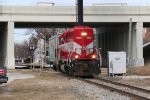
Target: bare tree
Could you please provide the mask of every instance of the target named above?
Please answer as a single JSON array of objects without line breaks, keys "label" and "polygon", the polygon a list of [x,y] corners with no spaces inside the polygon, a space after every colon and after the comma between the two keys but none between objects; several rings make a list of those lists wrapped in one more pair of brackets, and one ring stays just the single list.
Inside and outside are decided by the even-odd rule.
[{"label": "bare tree", "polygon": [[25,40],[21,43],[15,43],[15,57],[17,57],[17,56],[21,58],[26,58],[30,56],[31,54],[30,50],[29,52],[29,47],[31,46],[35,46],[36,48],[38,40],[41,38],[43,38],[45,41],[47,45],[49,38],[49,37],[57,33],[64,33],[62,32],[66,31],[67,28],[34,28],[36,29],[31,28],[29,29],[28,29],[25,35],[27,35],[31,34],[31,37],[27,40]]},{"label": "bare tree", "polygon": [[[28,58],[30,54],[29,49],[29,44],[27,40],[25,40],[21,43],[15,43],[14,46],[15,46],[14,50],[15,58],[19,59],[23,59]],[[21,52],[20,53],[20,51],[21,51]]]},{"label": "bare tree", "polygon": [[150,42],[150,28],[146,28],[145,30],[147,31],[143,33],[146,34],[143,36],[145,36],[143,40],[145,41],[143,42],[144,44]]},{"label": "bare tree", "polygon": [[[50,37],[55,34],[58,33],[64,33],[62,32],[66,31],[67,28],[28,28],[26,33],[27,35],[31,35],[31,38],[30,36],[29,41],[24,41],[23,46],[29,48],[31,46],[37,47],[37,44],[40,39],[43,39],[44,41],[44,58],[43,58],[45,62],[46,60],[46,54],[48,53],[45,53],[49,51],[47,51],[49,38]],[[28,53],[30,57],[34,55],[32,54],[35,52],[29,51],[29,50],[28,48]],[[42,50],[41,52],[43,52]]]}]

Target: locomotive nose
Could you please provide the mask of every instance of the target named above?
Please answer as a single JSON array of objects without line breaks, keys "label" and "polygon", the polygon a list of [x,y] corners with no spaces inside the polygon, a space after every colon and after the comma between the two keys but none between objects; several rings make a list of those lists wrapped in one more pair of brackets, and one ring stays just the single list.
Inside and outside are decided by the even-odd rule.
[{"label": "locomotive nose", "polygon": [[86,58],[87,54],[86,56],[86,47],[84,45],[82,48],[82,58]]}]

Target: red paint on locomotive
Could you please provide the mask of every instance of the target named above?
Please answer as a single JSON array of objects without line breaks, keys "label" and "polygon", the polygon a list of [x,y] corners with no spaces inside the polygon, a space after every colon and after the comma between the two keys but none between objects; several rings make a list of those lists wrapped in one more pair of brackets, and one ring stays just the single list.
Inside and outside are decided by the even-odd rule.
[{"label": "red paint on locomotive", "polygon": [[87,26],[77,26],[72,29],[71,29],[64,33],[59,36],[59,47],[60,59],[66,61],[69,59],[67,58],[74,59],[96,59],[96,49],[94,47],[94,35],[93,28],[91,28]]}]

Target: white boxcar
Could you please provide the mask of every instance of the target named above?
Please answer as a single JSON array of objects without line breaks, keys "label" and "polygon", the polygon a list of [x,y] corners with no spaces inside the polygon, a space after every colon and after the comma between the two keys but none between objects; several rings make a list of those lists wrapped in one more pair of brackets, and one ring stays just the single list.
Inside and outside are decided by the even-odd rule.
[{"label": "white boxcar", "polygon": [[108,74],[110,75],[119,74],[123,75],[122,74],[126,73],[126,53],[124,52],[108,52]]}]

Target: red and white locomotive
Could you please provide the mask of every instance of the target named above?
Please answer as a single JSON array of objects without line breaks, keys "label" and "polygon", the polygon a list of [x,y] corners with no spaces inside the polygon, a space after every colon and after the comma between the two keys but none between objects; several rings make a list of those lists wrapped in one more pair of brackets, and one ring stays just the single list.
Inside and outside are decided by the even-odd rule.
[{"label": "red and white locomotive", "polygon": [[56,68],[60,70],[69,74],[71,74],[77,76],[89,76],[96,75],[100,73],[100,62],[99,60],[97,51],[95,47],[94,46],[94,35],[93,28],[91,28],[87,26],[75,26],[74,28],[67,31],[58,36],[58,46],[54,46],[57,47],[54,51],[56,51],[56,56],[57,61],[55,61],[57,67]]}]

